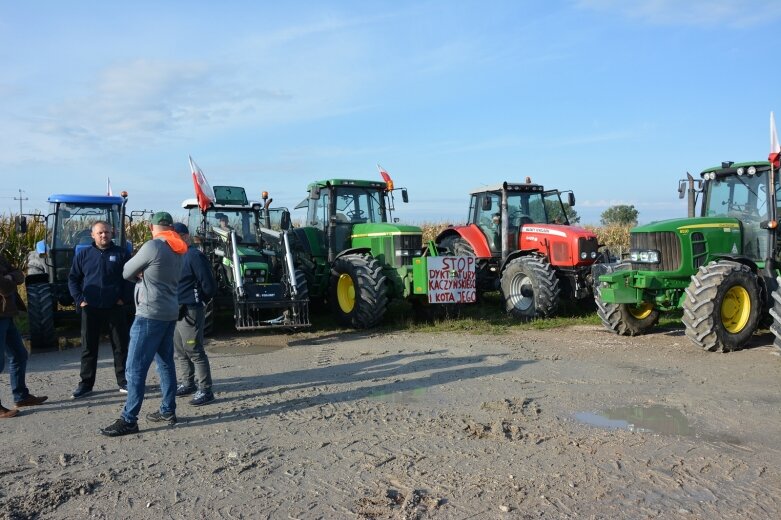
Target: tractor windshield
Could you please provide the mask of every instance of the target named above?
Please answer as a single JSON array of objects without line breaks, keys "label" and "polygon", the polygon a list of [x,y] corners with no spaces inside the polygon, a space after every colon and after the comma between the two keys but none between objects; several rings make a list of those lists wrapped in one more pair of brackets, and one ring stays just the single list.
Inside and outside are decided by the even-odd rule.
[{"label": "tractor windshield", "polygon": [[[251,245],[258,243],[258,231],[255,211],[251,209],[233,208],[228,209],[224,208],[211,208],[206,215],[207,236],[212,236],[213,232],[212,228],[216,228],[235,231],[238,239],[240,243]],[[198,234],[202,234],[202,216],[198,207],[190,209],[189,213],[188,226],[192,232],[198,229]]]},{"label": "tractor windshield", "polygon": [[71,248],[79,244],[87,245],[92,243],[91,228],[97,221],[107,221],[112,228],[115,241],[120,237],[119,205],[93,205],[89,206],[80,204],[54,203],[51,209],[55,215],[54,232],[54,248]]},{"label": "tractor windshield", "polygon": [[335,213],[337,221],[341,222],[360,223],[376,223],[384,221],[384,215],[382,210],[384,206],[381,202],[384,193],[374,190],[369,191],[363,188],[343,187],[339,187],[335,192]]}]

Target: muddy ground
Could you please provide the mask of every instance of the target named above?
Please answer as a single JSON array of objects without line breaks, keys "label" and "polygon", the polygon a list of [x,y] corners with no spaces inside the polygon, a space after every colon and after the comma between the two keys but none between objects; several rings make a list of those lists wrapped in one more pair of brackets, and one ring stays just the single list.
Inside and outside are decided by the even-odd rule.
[{"label": "muddy ground", "polygon": [[[3,444],[0,471],[0,518],[374,518],[378,519],[479,518],[715,518],[764,519],[781,517],[781,361],[770,336],[758,336],[750,349],[728,354],[701,353],[676,329],[636,338],[617,337],[595,325],[494,335],[399,333],[294,334],[220,337],[208,342],[218,401],[199,409],[178,401],[179,424],[173,427],[153,425],[142,418],[160,403],[156,375],[152,369],[138,434],[116,439],[101,437],[97,429],[115,420],[124,402],[113,381],[110,347],[103,346],[96,393],[80,401],[68,398],[78,382],[79,348],[32,355],[27,383],[33,392],[49,394],[49,403],[0,423]],[[0,396],[10,403],[7,375],[2,374]]]}]

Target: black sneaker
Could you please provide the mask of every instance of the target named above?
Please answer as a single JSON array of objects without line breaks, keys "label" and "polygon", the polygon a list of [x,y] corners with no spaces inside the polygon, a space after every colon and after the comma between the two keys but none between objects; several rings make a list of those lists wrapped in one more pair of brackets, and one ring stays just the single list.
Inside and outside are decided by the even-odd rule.
[{"label": "black sneaker", "polygon": [[176,396],[179,397],[189,395],[195,393],[197,389],[195,385],[186,385],[182,384],[177,387],[176,392]]},{"label": "black sneaker", "polygon": [[122,436],[140,432],[137,423],[129,423],[120,418],[108,427],[100,429],[100,433],[106,436],[113,437]]},{"label": "black sneaker", "polygon": [[201,406],[209,403],[215,400],[215,395],[211,392],[198,391],[194,397],[189,404],[193,406]]},{"label": "black sneaker", "polygon": [[86,396],[92,393],[92,388],[80,384],[77,388],[72,394],[72,398],[74,399],[78,399],[82,397]]},{"label": "black sneaker", "polygon": [[155,411],[157,412],[150,413],[146,415],[147,420],[151,422],[166,422],[172,426],[177,423],[177,419],[175,413],[164,414],[159,411]]}]

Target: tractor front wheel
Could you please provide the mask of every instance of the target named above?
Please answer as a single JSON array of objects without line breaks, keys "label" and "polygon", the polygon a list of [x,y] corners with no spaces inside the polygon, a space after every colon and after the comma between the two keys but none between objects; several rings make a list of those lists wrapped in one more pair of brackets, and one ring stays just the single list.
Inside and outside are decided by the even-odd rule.
[{"label": "tractor front wheel", "polygon": [[342,325],[358,329],[367,328],[377,325],[382,319],[385,313],[388,302],[386,291],[386,278],[378,261],[369,255],[363,254],[353,254],[340,257],[334,263],[331,269],[329,292],[329,303],[338,322]]},{"label": "tractor front wheel", "polygon": [[507,313],[516,318],[524,320],[550,316],[556,311],[559,303],[560,291],[556,275],[550,264],[541,257],[533,256],[524,256],[512,260],[507,265],[501,275],[501,291]]},{"label": "tractor front wheel", "polygon": [[720,261],[701,266],[686,289],[686,296],[683,308],[684,313],[682,320],[686,328],[685,333],[693,342],[709,352],[727,352],[741,349],[754,333],[757,327],[761,308],[758,279],[748,266],[732,261]]},{"label": "tractor front wheel", "polygon": [[49,283],[38,283],[26,285],[27,297],[27,308],[31,350],[39,350],[58,346],[54,323],[55,302],[51,287]]},{"label": "tractor front wheel", "polygon": [[597,306],[597,313],[604,325],[611,331],[623,336],[634,336],[644,334],[656,325],[660,316],[659,311],[655,309],[652,303],[646,302],[635,304],[624,304],[606,303],[602,301],[598,282],[595,282],[595,302]]}]

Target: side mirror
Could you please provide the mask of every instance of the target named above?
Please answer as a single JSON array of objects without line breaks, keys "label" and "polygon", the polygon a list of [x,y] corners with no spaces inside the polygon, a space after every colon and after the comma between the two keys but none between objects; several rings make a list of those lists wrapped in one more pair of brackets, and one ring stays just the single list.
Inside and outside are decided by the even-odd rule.
[{"label": "side mirror", "polygon": [[318,200],[320,197],[320,188],[318,187],[314,187],[310,193],[310,194],[309,198],[313,200]]},{"label": "side mirror", "polygon": [[291,227],[291,216],[289,211],[288,210],[284,210],[281,214],[280,221],[280,228],[283,230],[289,230]]},{"label": "side mirror", "polygon": [[403,190],[402,188],[402,199],[404,203],[408,203],[409,199],[408,198],[408,193],[405,187]]},{"label": "side mirror", "polygon": [[17,233],[22,234],[26,233],[28,229],[27,220],[25,216],[16,216],[14,219],[15,229]]},{"label": "side mirror", "polygon": [[484,211],[490,211],[492,208],[492,199],[489,197],[483,197],[481,205],[481,209]]},{"label": "side mirror", "polygon": [[679,199],[683,199],[685,195],[685,180],[681,180],[680,182],[679,180],[678,193]]},{"label": "side mirror", "polygon": [[576,202],[575,196],[573,192],[569,192],[568,195],[568,204],[570,207],[574,207]]}]

